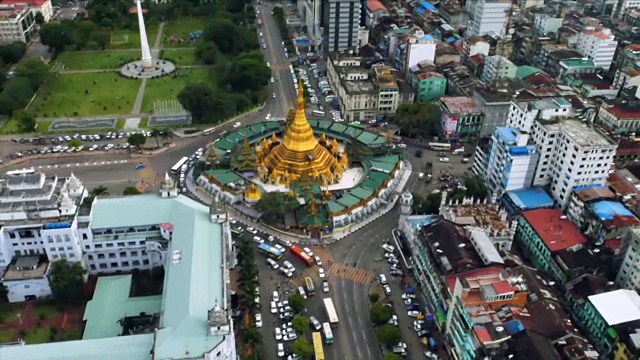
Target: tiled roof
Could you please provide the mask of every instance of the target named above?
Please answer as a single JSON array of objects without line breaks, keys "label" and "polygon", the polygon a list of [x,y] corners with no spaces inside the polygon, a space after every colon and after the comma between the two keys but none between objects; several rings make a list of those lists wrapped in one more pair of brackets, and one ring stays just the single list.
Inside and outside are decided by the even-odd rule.
[{"label": "tiled roof", "polygon": [[585,243],[586,239],[577,227],[558,209],[537,209],[523,212],[524,218],[534,230],[551,252],[555,252],[567,249],[576,245]]}]

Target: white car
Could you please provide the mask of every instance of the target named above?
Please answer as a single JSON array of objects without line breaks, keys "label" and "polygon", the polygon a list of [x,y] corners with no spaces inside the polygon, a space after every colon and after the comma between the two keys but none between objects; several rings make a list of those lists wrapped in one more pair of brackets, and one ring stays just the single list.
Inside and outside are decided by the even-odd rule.
[{"label": "white car", "polygon": [[273,301],[278,302],[280,298],[279,297],[279,293],[277,291],[273,291],[273,296],[272,294],[273,300]]},{"label": "white car", "polygon": [[255,314],[255,324],[257,328],[261,328],[263,324],[262,321],[262,315],[258,313],[259,314]]},{"label": "white car", "polygon": [[283,343],[278,343],[277,346],[277,356],[282,357],[286,356],[285,355],[285,353]]},{"label": "white car", "polygon": [[413,294],[403,293],[405,294],[402,294],[401,298],[404,299],[415,299],[417,295]]},{"label": "white car", "polygon": [[253,234],[257,234],[258,231],[252,227],[248,227],[247,230],[249,232]]},{"label": "white car", "polygon": [[277,306],[279,307],[277,308],[281,308],[284,307],[289,306],[289,301],[287,300],[285,300],[281,302],[278,302]]},{"label": "white car", "polygon": [[380,279],[380,283],[384,285],[388,284],[387,283],[387,280],[385,275],[384,274],[380,274],[379,279]]},{"label": "white car", "polygon": [[273,314],[276,314],[278,311],[276,304],[275,300],[274,302],[273,300],[270,304],[271,304],[271,308],[270,312]]},{"label": "white car", "polygon": [[318,266],[322,266],[322,261],[320,257],[319,256],[315,256],[315,261]]},{"label": "white car", "polygon": [[267,120],[269,120],[271,118],[271,114],[269,113],[268,113],[265,118]]},{"label": "white car", "polygon": [[387,285],[385,285],[383,286],[384,292],[387,296],[391,295],[391,288]]},{"label": "white car", "polygon": [[279,244],[275,244],[274,247],[279,250],[283,253],[285,252],[285,248],[281,245]]},{"label": "white car", "polygon": [[275,240],[274,236],[270,236],[272,235],[268,236],[267,240],[270,242],[273,242]]},{"label": "white car", "polygon": [[395,254],[390,252],[386,253],[385,253],[384,257],[388,259],[391,258],[396,258]]},{"label": "white car", "polygon": [[294,333],[292,334],[288,333],[283,336],[283,341],[292,341],[297,339],[297,335]]},{"label": "white car", "polygon": [[295,271],[295,269],[293,265],[288,261],[285,260],[283,263],[283,266],[286,267],[292,271]]},{"label": "white car", "polygon": [[439,158],[439,161],[445,163],[451,162],[449,161],[451,160],[447,157],[446,157]]},{"label": "white car", "polygon": [[277,327],[273,330],[275,331],[275,336],[276,340],[282,340],[282,336],[281,329]]},{"label": "white car", "polygon": [[396,258],[388,258],[387,261],[390,264],[399,264],[399,260]]},{"label": "white car", "polygon": [[312,251],[307,247],[303,248],[304,252],[311,257],[315,256],[314,255]]},{"label": "white car", "polygon": [[414,311],[408,311],[407,314],[409,317],[413,317],[416,318],[421,315],[419,311],[412,310]]},{"label": "white car", "polygon": [[[391,252],[395,251],[395,248],[392,246],[387,244],[383,244],[382,247],[386,252]],[[249,229],[251,229],[250,227]]]},{"label": "white car", "polygon": [[326,278],[325,277],[325,273],[323,268],[319,268],[319,277],[322,279]]},{"label": "white car", "polygon": [[289,269],[284,267],[280,267],[280,271],[288,278],[291,278],[293,276],[293,272]]},{"label": "white car", "polygon": [[276,98],[276,94],[274,92],[272,95],[273,100],[274,99]]},{"label": "white car", "polygon": [[272,76],[270,80],[272,84],[273,82],[274,84],[274,80],[275,81],[273,77]]},{"label": "white car", "polygon": [[234,123],[233,127],[236,128],[240,127],[241,126],[241,122],[237,122],[235,123]]},{"label": "white car", "polygon": [[325,293],[329,293],[329,287],[328,282],[324,281],[323,284],[323,292]]}]

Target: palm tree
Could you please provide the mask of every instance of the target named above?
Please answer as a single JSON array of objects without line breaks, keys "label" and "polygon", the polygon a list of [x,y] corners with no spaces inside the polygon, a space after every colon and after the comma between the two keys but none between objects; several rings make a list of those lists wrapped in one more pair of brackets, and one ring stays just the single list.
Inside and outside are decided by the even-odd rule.
[{"label": "palm tree", "polygon": [[158,149],[160,147],[159,142],[159,137],[161,136],[162,132],[156,129],[153,129],[150,135],[155,138],[157,145]]},{"label": "palm tree", "polygon": [[108,188],[104,186],[101,185],[97,187],[93,189],[92,188],[90,195],[93,197],[101,196],[102,195],[107,196],[109,195]]}]

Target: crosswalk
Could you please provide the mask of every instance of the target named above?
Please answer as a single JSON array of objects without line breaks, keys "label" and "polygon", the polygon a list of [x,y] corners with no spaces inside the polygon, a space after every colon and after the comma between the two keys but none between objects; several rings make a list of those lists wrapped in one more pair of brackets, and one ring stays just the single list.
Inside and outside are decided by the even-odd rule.
[{"label": "crosswalk", "polygon": [[[362,269],[339,263],[333,263],[328,270],[325,270],[325,279],[330,279],[333,277],[338,277],[351,280],[363,284],[369,284],[373,277],[373,272],[370,270]],[[295,286],[304,286],[305,282],[304,278],[307,277],[311,278],[313,282],[317,284],[321,282],[318,266],[313,266],[305,269],[295,277],[292,281]]]}]

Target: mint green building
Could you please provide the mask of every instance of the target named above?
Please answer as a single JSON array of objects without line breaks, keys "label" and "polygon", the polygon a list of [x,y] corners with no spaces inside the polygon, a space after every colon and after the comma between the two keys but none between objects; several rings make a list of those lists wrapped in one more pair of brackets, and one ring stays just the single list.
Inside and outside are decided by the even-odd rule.
[{"label": "mint green building", "polygon": [[427,68],[421,68],[417,65],[410,69],[411,86],[416,90],[416,101],[430,101],[436,99],[445,95],[447,86],[447,80],[442,74],[432,71]]}]

